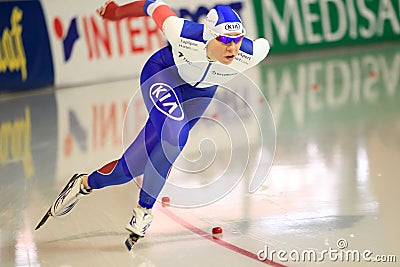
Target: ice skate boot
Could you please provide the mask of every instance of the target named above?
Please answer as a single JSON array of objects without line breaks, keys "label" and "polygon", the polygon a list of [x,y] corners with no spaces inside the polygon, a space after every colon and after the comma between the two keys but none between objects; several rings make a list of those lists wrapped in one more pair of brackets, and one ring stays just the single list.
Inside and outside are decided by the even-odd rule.
[{"label": "ice skate boot", "polygon": [[128,238],[125,242],[126,247],[130,250],[131,250],[133,245],[139,240],[137,239],[144,237],[146,231],[149,227],[153,219],[153,216],[151,212],[151,209],[147,209],[140,206],[138,206],[133,210],[133,214],[132,218],[128,224],[127,224],[126,228],[130,233],[129,237]]},{"label": "ice skate boot", "polygon": [[75,174],[70,180],[66,186],[55,201],[51,207],[51,215],[54,217],[59,217],[65,215],[71,211],[74,206],[75,206],[82,196],[90,194],[92,190],[85,189],[82,183],[83,177],[87,174]]},{"label": "ice skate boot", "polygon": [[35,230],[39,229],[47,220],[50,216],[57,217],[62,216],[68,213],[77,203],[82,196],[89,194],[92,190],[85,189],[82,183],[83,177],[87,174],[75,174],[63,189],[54,203],[50,207],[49,209],[41,220],[36,227]]}]

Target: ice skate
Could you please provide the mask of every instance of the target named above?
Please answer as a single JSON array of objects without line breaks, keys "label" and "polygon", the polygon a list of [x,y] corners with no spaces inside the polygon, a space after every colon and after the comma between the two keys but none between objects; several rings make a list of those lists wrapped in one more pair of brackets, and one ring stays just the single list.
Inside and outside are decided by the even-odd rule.
[{"label": "ice skate", "polygon": [[47,220],[51,216],[55,217],[59,217],[65,215],[71,211],[74,206],[75,206],[82,196],[89,194],[92,190],[85,189],[82,183],[83,177],[87,174],[75,174],[70,180],[61,192],[58,197],[55,201],[51,206],[42,219],[36,227],[35,230],[39,229]]},{"label": "ice skate", "polygon": [[126,247],[130,250],[131,250],[133,245],[139,240],[137,239],[144,237],[146,231],[149,227],[151,222],[152,222],[153,216],[151,213],[151,209],[147,209],[140,206],[139,206],[133,210],[133,214],[132,218],[128,224],[127,223],[126,229],[130,232],[130,236],[128,238],[125,242]]}]

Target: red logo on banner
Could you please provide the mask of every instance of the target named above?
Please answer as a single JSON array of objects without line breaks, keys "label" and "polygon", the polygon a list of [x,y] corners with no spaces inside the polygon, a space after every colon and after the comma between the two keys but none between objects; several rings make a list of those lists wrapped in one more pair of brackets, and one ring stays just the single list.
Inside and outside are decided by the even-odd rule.
[{"label": "red logo on banner", "polygon": [[140,54],[146,52],[153,51],[165,45],[166,42],[164,37],[150,17],[132,18],[128,18],[118,21],[113,21],[103,20],[95,15],[91,16],[75,17],[71,19],[69,23],[63,23],[60,17],[53,18],[53,30],[56,36],[62,43],[65,62],[69,61],[73,54],[74,48],[79,41],[84,41],[86,48],[88,60],[100,59],[105,57],[110,58],[114,56],[119,56],[134,54]]}]

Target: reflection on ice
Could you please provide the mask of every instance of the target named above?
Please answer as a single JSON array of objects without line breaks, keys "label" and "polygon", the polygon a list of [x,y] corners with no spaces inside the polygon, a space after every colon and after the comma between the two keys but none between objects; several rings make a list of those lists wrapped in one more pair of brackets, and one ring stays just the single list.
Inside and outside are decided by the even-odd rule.
[{"label": "reflection on ice", "polygon": [[29,219],[27,215],[27,211],[22,211],[23,216],[21,228],[16,232],[15,257],[15,266],[30,266],[39,267],[40,265],[38,261],[38,251],[32,234],[33,228],[30,224]]}]

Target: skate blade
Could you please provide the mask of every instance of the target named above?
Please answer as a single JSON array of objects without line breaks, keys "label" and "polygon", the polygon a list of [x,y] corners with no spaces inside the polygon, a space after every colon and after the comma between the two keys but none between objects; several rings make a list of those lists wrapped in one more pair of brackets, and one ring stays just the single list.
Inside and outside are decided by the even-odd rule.
[{"label": "skate blade", "polygon": [[131,233],[129,237],[126,239],[125,244],[128,250],[131,251],[133,246],[134,246],[141,237],[142,236],[136,235],[138,234]]},{"label": "skate blade", "polygon": [[49,209],[38,224],[35,228],[35,230],[37,230],[46,222],[48,218],[52,216],[51,213],[51,206]]}]

